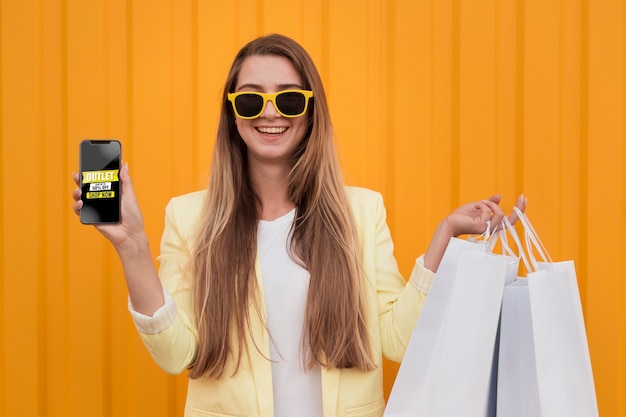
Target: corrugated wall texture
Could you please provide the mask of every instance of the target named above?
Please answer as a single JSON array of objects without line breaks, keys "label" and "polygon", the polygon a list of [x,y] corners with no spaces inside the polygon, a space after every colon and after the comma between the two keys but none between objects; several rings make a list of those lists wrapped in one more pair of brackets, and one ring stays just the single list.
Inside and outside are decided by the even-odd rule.
[{"label": "corrugated wall texture", "polygon": [[[205,187],[216,124],[219,92],[234,54],[245,42],[263,33],[280,32],[296,38],[309,50],[322,73],[327,90],[347,182],[377,189],[384,194],[402,272],[408,274],[416,256],[423,252],[438,221],[457,205],[501,192],[507,208],[521,192],[529,198],[529,214],[554,259],[574,259],[577,265],[601,416],[626,416],[626,127],[626,8],[622,0],[380,0],[358,1],[264,0],[244,1],[160,0],[0,0],[0,416],[181,416],[187,382],[185,376],[167,376],[152,363],[136,335],[126,309],[126,292],[118,258],[106,241],[90,227],[82,226],[71,211],[72,172],[78,168],[78,142],[84,138],[116,138],[122,141],[124,160],[129,163],[155,255],[163,225],[163,208],[171,196]],[[390,390],[397,367],[389,363],[385,389]]]}]

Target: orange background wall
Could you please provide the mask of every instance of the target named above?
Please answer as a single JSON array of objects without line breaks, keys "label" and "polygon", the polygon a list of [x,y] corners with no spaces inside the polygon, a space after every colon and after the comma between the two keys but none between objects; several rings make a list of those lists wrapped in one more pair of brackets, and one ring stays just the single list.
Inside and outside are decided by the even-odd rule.
[{"label": "orange background wall", "polygon": [[[310,51],[324,78],[347,182],[377,189],[384,194],[401,270],[407,275],[415,257],[424,251],[435,224],[455,206],[500,192],[508,209],[522,191],[528,198],[530,216],[554,259],[574,259],[577,265],[601,416],[626,416],[626,81],[626,6],[620,0],[345,0],[341,1],[281,0],[233,1],[173,0],[0,0],[0,416],[181,416],[187,378],[167,376],[152,363],[136,335],[126,309],[126,292],[116,254],[94,229],[82,225],[71,211],[72,171],[77,170],[78,144],[82,138],[120,138],[142,207],[155,256],[163,224],[163,208],[171,196],[205,187],[216,123],[219,92],[234,54],[249,39],[266,32],[280,32],[296,38]],[[389,363],[385,389],[389,390],[397,368]]]}]

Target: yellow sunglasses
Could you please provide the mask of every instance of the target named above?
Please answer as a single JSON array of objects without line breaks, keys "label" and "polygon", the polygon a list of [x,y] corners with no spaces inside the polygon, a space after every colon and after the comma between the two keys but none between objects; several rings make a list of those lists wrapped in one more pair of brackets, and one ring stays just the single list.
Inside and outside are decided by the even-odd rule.
[{"label": "yellow sunglasses", "polygon": [[285,90],[272,93],[246,92],[228,93],[228,99],[231,103],[235,113],[239,118],[246,119],[252,119],[257,118],[263,114],[268,101],[272,101],[276,111],[284,117],[293,118],[301,116],[307,111],[309,100],[313,96],[313,92],[308,90]]}]

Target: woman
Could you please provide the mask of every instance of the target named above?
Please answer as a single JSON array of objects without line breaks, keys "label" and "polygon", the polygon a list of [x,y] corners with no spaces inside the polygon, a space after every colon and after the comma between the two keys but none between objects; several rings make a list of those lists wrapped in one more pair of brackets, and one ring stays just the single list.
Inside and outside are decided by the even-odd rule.
[{"label": "woman", "polygon": [[[189,384],[185,415],[270,416],[379,416],[383,415],[382,356],[400,362],[445,247],[453,235],[485,232],[488,222],[498,224],[504,215],[498,205],[499,196],[458,208],[441,222],[425,255],[419,258],[408,283],[399,275],[381,196],[375,192],[343,185],[335,151],[329,113],[320,77],[308,53],[294,41],[281,35],[270,35],[251,41],[236,55],[226,82],[208,190],[173,198],[166,209],[166,224],[161,244],[159,274],[155,271],[127,166],[122,167],[122,224],[96,227],[112,242],[122,261],[129,291],[129,306],[142,340],[157,363],[167,372],[176,373],[189,369]],[[74,191],[74,211],[81,211],[80,190]]]}]

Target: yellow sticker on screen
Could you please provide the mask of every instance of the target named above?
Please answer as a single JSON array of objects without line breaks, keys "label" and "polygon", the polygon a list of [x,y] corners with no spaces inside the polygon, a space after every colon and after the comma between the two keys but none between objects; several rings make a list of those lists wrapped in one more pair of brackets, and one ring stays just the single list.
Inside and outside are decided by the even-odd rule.
[{"label": "yellow sticker on screen", "polygon": [[118,174],[119,170],[104,170],[100,171],[86,171],[81,174],[83,174],[82,183],[112,182],[118,182],[119,180]]},{"label": "yellow sticker on screen", "polygon": [[86,195],[86,199],[101,199],[114,198],[115,196],[115,192],[113,191],[102,191],[100,192],[87,192]]}]

